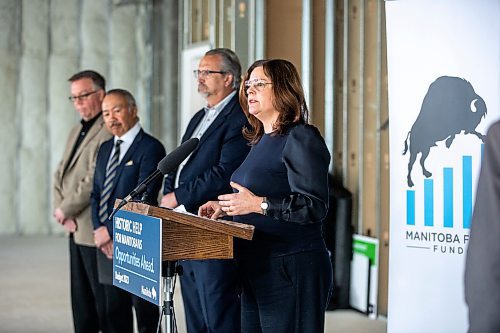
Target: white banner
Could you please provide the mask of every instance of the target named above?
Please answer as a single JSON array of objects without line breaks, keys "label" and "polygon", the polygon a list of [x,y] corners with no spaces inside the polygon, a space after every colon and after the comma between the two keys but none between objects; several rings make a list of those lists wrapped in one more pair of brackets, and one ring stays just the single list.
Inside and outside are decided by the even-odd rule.
[{"label": "white banner", "polygon": [[490,124],[500,117],[499,95],[500,87],[500,0],[400,0],[386,2],[387,45],[391,172],[390,187],[391,198],[388,325],[388,333],[429,333],[466,332],[468,325],[467,312],[463,289],[463,273],[473,204],[482,155],[484,137]]}]

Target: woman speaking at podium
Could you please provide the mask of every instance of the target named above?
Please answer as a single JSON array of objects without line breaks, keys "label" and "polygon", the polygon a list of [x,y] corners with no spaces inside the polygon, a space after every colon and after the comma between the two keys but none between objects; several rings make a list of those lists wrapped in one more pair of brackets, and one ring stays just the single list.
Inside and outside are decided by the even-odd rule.
[{"label": "woman speaking at podium", "polygon": [[243,131],[252,148],[244,162],[232,175],[231,184],[235,193],[218,196],[218,201],[208,202],[199,209],[199,215],[215,219],[224,216],[232,216],[235,222],[255,225],[254,239],[250,241],[238,240],[237,257],[241,271],[242,287],[242,332],[303,333],[316,333],[324,331],[324,317],[332,285],[332,267],[322,234],[322,223],[328,208],[328,170],[330,156],[323,139],[316,128],[307,124],[307,108],[303,90],[297,70],[289,61],[278,59],[256,61],[248,70],[240,90],[240,103],[251,125]]}]

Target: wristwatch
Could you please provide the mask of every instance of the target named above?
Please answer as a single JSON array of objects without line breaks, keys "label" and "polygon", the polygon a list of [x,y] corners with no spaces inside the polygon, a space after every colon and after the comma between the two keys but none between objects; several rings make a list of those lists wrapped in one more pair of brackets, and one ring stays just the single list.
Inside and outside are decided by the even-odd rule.
[{"label": "wristwatch", "polygon": [[269,202],[268,202],[266,197],[264,197],[260,205],[262,212],[263,215],[267,215],[267,211],[269,207]]}]

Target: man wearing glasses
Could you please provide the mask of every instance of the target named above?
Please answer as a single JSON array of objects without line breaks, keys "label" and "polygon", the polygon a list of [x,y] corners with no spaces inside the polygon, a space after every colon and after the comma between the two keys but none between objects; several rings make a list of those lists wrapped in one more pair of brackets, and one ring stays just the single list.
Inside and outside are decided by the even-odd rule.
[{"label": "man wearing glasses", "polygon": [[[242,128],[249,125],[239,103],[237,93],[241,79],[241,66],[238,58],[234,52],[228,49],[219,48],[208,51],[201,60],[194,74],[198,82],[198,91],[206,101],[207,105],[193,116],[182,139],[183,142],[194,137],[200,140],[198,148],[173,172],[165,178],[164,195],[160,205],[170,208],[182,208],[197,215],[199,206],[210,200],[216,200],[218,195],[233,191],[229,184],[230,175],[242,163],[250,148],[242,134]],[[240,306],[236,268],[232,260],[216,260],[196,261],[182,261],[184,271],[181,277],[182,292],[186,315],[187,329],[189,333],[211,332],[224,333],[240,332]]]},{"label": "man wearing glasses", "polygon": [[94,243],[90,204],[90,195],[92,188],[96,156],[101,143],[111,138],[111,134],[106,130],[101,112],[101,104],[105,94],[105,80],[99,73],[88,70],[75,74],[69,78],[71,94],[69,98],[81,118],[80,124],[76,125],[70,132],[62,159],[55,174],[54,185],[54,218],[69,234],[71,296],[74,328],[75,332],[106,332],[104,325],[104,308],[105,304],[103,287],[99,284],[97,273],[96,251]]}]

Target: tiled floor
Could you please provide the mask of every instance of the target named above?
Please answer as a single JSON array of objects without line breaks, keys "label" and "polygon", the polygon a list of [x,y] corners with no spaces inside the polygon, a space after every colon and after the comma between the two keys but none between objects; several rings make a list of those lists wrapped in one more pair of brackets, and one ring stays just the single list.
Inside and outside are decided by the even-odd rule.
[{"label": "tiled floor", "polygon": [[[62,237],[14,237],[0,236],[0,332],[5,333],[17,332],[30,333],[59,332],[63,333],[72,332],[72,328],[69,293],[69,266],[67,246],[67,239]],[[354,311],[343,310],[339,311],[327,312],[325,333],[382,333],[386,331],[387,324],[385,320],[372,320]],[[174,301],[179,332],[185,332],[184,315],[179,288],[175,292]]]}]

